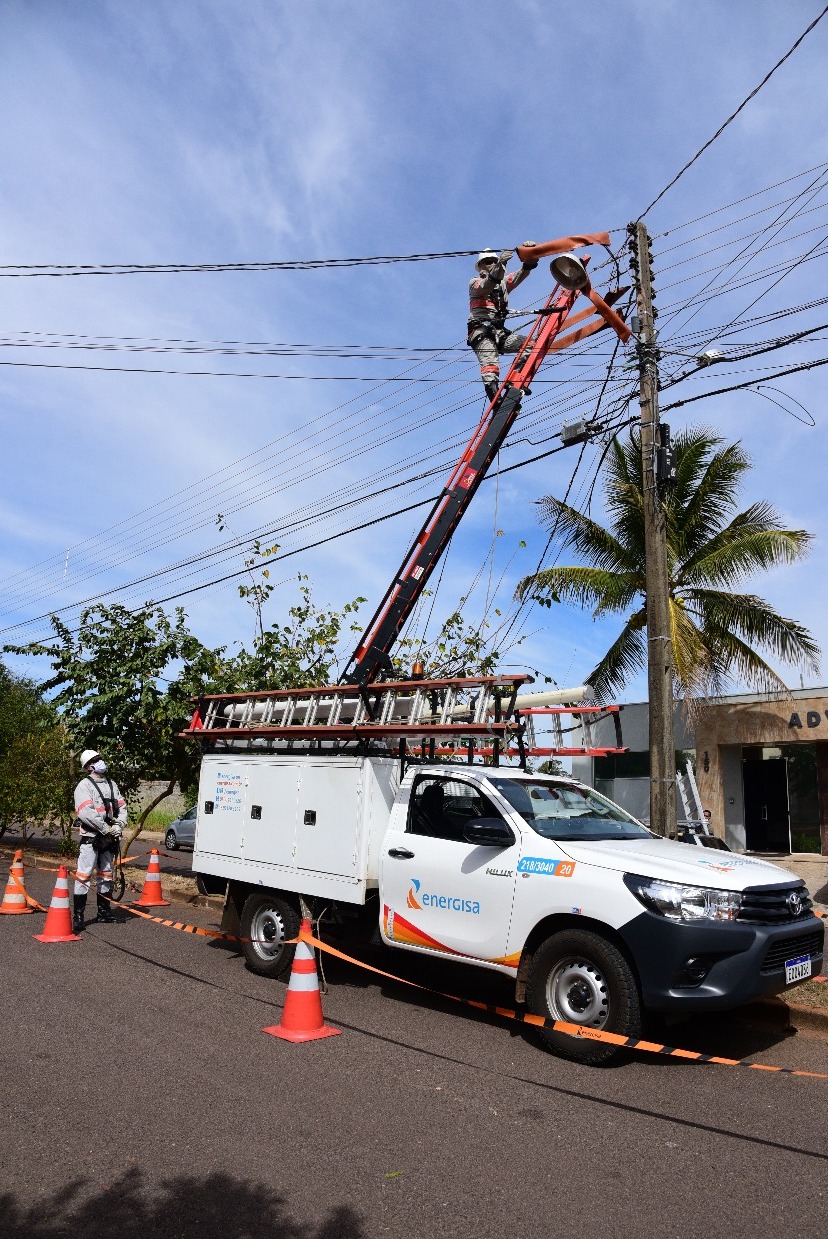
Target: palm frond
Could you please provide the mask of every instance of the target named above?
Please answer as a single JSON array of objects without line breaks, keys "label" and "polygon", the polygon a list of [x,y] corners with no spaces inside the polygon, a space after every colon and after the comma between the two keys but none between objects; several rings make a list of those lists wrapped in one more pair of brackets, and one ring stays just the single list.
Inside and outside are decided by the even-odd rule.
[{"label": "palm frond", "polygon": [[731,637],[747,643],[765,648],[785,664],[805,668],[815,675],[819,669],[820,647],[810,632],[795,620],[782,616],[765,600],[758,596],[721,591],[700,589],[687,592],[687,603],[696,610],[707,642],[715,649],[717,645],[725,646]]},{"label": "palm frond", "polygon": [[580,554],[588,558],[598,566],[607,569],[633,570],[638,566],[627,550],[613,534],[580,512],[552,496],[547,496],[539,501],[543,514],[544,523],[553,529],[565,546],[570,546]]},{"label": "palm frond", "polygon": [[615,612],[628,608],[643,589],[643,579],[640,573],[615,573],[604,569],[581,565],[569,566],[555,566],[524,578],[517,586],[516,597],[522,600],[526,596],[560,602],[566,601],[595,608],[595,615],[607,612]]},{"label": "palm frond", "polygon": [[702,632],[679,600],[671,599],[669,604],[671,639],[676,686],[682,695],[690,697],[704,692],[710,682],[712,658]]},{"label": "palm frond", "polygon": [[[750,468],[750,461],[739,444],[733,444],[710,455],[703,474],[698,480],[688,478],[685,486],[676,489],[667,501],[669,531],[679,559],[684,559],[695,554],[700,546],[717,533],[735,506],[741,475]],[[693,447],[700,454],[722,440],[708,438],[703,442],[695,441]],[[676,443],[677,466],[680,473],[684,462],[682,454],[682,437],[678,435]]]},{"label": "palm frond", "polygon": [[643,613],[639,613],[627,622],[618,637],[587,678],[588,683],[592,686],[599,702],[611,700],[624,686],[631,677],[647,665],[647,653],[646,638],[643,623]]},{"label": "palm frond", "polygon": [[763,529],[744,533],[740,531],[723,531],[720,537],[708,544],[704,554],[684,565],[681,571],[681,582],[689,584],[703,583],[714,586],[733,587],[749,576],[782,565],[795,563],[807,555],[813,537],[805,531]]}]

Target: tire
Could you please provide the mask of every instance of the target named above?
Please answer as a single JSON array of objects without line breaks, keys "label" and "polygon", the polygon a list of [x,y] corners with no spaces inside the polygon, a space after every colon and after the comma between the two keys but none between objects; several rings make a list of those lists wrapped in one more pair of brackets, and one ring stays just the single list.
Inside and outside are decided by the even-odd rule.
[{"label": "tire", "polygon": [[177,837],[173,829],[169,829],[166,833],[164,842],[166,850],[170,851],[174,851],[178,850],[179,845]]},{"label": "tire", "polygon": [[[640,1037],[642,1022],[641,1004],[636,980],[623,954],[613,945],[595,933],[584,930],[570,930],[556,934],[541,945],[533,957],[527,984],[527,1005],[534,1014],[628,1037]],[[563,1059],[591,1065],[600,1065],[608,1062],[623,1051],[618,1047],[545,1029],[541,1033],[545,1046]]]},{"label": "tire", "polygon": [[299,931],[300,923],[297,911],[283,896],[270,892],[255,892],[247,897],[243,907],[240,920],[243,952],[247,968],[257,975],[273,979],[281,977],[289,971],[294,956],[294,945],[285,945],[286,940],[295,938]]}]

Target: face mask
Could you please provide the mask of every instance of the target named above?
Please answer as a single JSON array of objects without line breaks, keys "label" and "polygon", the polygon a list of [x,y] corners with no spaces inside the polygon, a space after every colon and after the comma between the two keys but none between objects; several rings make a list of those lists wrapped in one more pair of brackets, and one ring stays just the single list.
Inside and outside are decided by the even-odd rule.
[{"label": "face mask", "polygon": [[107,768],[106,763],[103,759],[100,758],[93,762],[91,768],[93,772],[101,774],[105,772]]}]

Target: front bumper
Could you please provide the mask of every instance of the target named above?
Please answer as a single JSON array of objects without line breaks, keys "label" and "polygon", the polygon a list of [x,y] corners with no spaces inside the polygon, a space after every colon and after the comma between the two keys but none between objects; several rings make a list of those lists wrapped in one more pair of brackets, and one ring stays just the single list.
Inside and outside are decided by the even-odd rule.
[{"label": "front bumper", "polygon": [[796,989],[796,984],[786,985],[785,961],[807,955],[811,960],[811,976],[819,975],[823,967],[824,923],[816,916],[807,916],[782,926],[738,922],[676,923],[646,910],[619,931],[637,966],[644,1005],[651,1010],[694,1011],[734,1008],[762,997]]}]

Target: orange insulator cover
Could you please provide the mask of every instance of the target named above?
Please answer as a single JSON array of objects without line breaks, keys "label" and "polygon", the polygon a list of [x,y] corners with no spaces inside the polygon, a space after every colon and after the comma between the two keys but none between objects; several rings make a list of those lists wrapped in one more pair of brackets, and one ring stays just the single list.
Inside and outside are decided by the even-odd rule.
[{"label": "orange insulator cover", "polygon": [[539,259],[545,256],[565,253],[574,249],[595,244],[609,246],[610,236],[608,232],[598,232],[600,233],[575,235],[554,240],[530,246],[524,245],[517,246],[515,252],[519,259],[523,262]]}]

